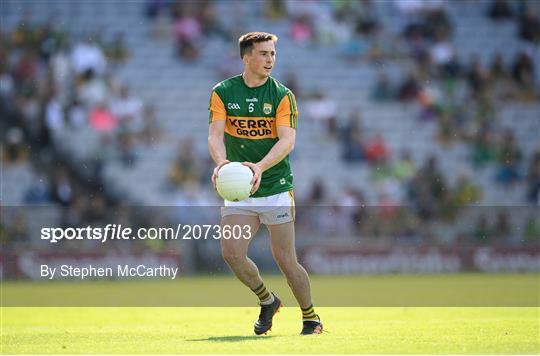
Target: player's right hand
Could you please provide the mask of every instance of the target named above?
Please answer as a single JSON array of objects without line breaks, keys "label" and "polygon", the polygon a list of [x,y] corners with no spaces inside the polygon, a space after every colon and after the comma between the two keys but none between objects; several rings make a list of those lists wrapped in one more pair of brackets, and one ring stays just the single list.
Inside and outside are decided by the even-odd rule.
[{"label": "player's right hand", "polygon": [[218,176],[218,173],[221,167],[230,162],[229,160],[226,160],[222,161],[216,166],[214,170],[211,178],[214,188],[215,190],[216,188],[216,180]]}]

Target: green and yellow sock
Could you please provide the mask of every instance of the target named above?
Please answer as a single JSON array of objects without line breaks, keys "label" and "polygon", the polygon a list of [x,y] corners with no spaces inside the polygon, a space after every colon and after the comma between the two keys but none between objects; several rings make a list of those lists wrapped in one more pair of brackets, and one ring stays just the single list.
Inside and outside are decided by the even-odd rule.
[{"label": "green and yellow sock", "polygon": [[274,298],[272,294],[267,290],[263,282],[261,285],[256,288],[252,290],[257,296],[259,298],[261,306],[262,305],[266,305],[270,304],[274,302]]},{"label": "green and yellow sock", "polygon": [[317,321],[319,320],[313,306],[313,304],[311,304],[311,305],[305,308],[301,308],[302,312],[303,321]]}]

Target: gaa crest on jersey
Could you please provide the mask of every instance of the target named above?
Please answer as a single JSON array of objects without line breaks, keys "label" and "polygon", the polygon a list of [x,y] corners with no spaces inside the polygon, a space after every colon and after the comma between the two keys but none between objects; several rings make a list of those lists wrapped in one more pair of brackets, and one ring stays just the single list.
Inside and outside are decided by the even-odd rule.
[{"label": "gaa crest on jersey", "polygon": [[267,115],[271,114],[272,110],[272,105],[269,103],[264,103],[263,108],[263,112],[266,116]]}]

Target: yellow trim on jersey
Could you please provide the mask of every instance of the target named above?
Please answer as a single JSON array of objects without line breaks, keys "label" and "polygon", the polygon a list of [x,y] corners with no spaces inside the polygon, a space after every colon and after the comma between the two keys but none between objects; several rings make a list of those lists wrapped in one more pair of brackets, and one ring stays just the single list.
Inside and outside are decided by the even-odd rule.
[{"label": "yellow trim on jersey", "polygon": [[209,107],[210,113],[210,122],[226,120],[227,116],[226,114],[226,110],[223,102],[219,96],[215,91],[212,91]]},{"label": "yellow trim on jersey", "polygon": [[276,125],[283,126],[291,127],[292,128],[296,128],[297,124],[297,118],[298,114],[296,106],[296,102],[293,93],[289,93],[284,96],[280,102],[276,111]]},{"label": "yellow trim on jersey", "polygon": [[232,136],[241,138],[254,139],[278,138],[277,130],[274,124],[274,118],[270,117],[246,117],[228,116],[226,121],[225,132]]}]

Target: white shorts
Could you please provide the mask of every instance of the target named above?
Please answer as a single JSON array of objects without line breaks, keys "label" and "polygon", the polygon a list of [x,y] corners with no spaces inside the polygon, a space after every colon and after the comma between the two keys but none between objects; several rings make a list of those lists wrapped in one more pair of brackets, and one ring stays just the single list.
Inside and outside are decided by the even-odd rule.
[{"label": "white shorts", "polygon": [[238,202],[234,202],[225,200],[224,203],[225,206],[221,208],[221,214],[222,218],[229,215],[240,215],[259,216],[260,222],[266,225],[274,225],[286,223],[295,220],[295,207],[293,190],[266,197],[254,198],[249,198]]}]

